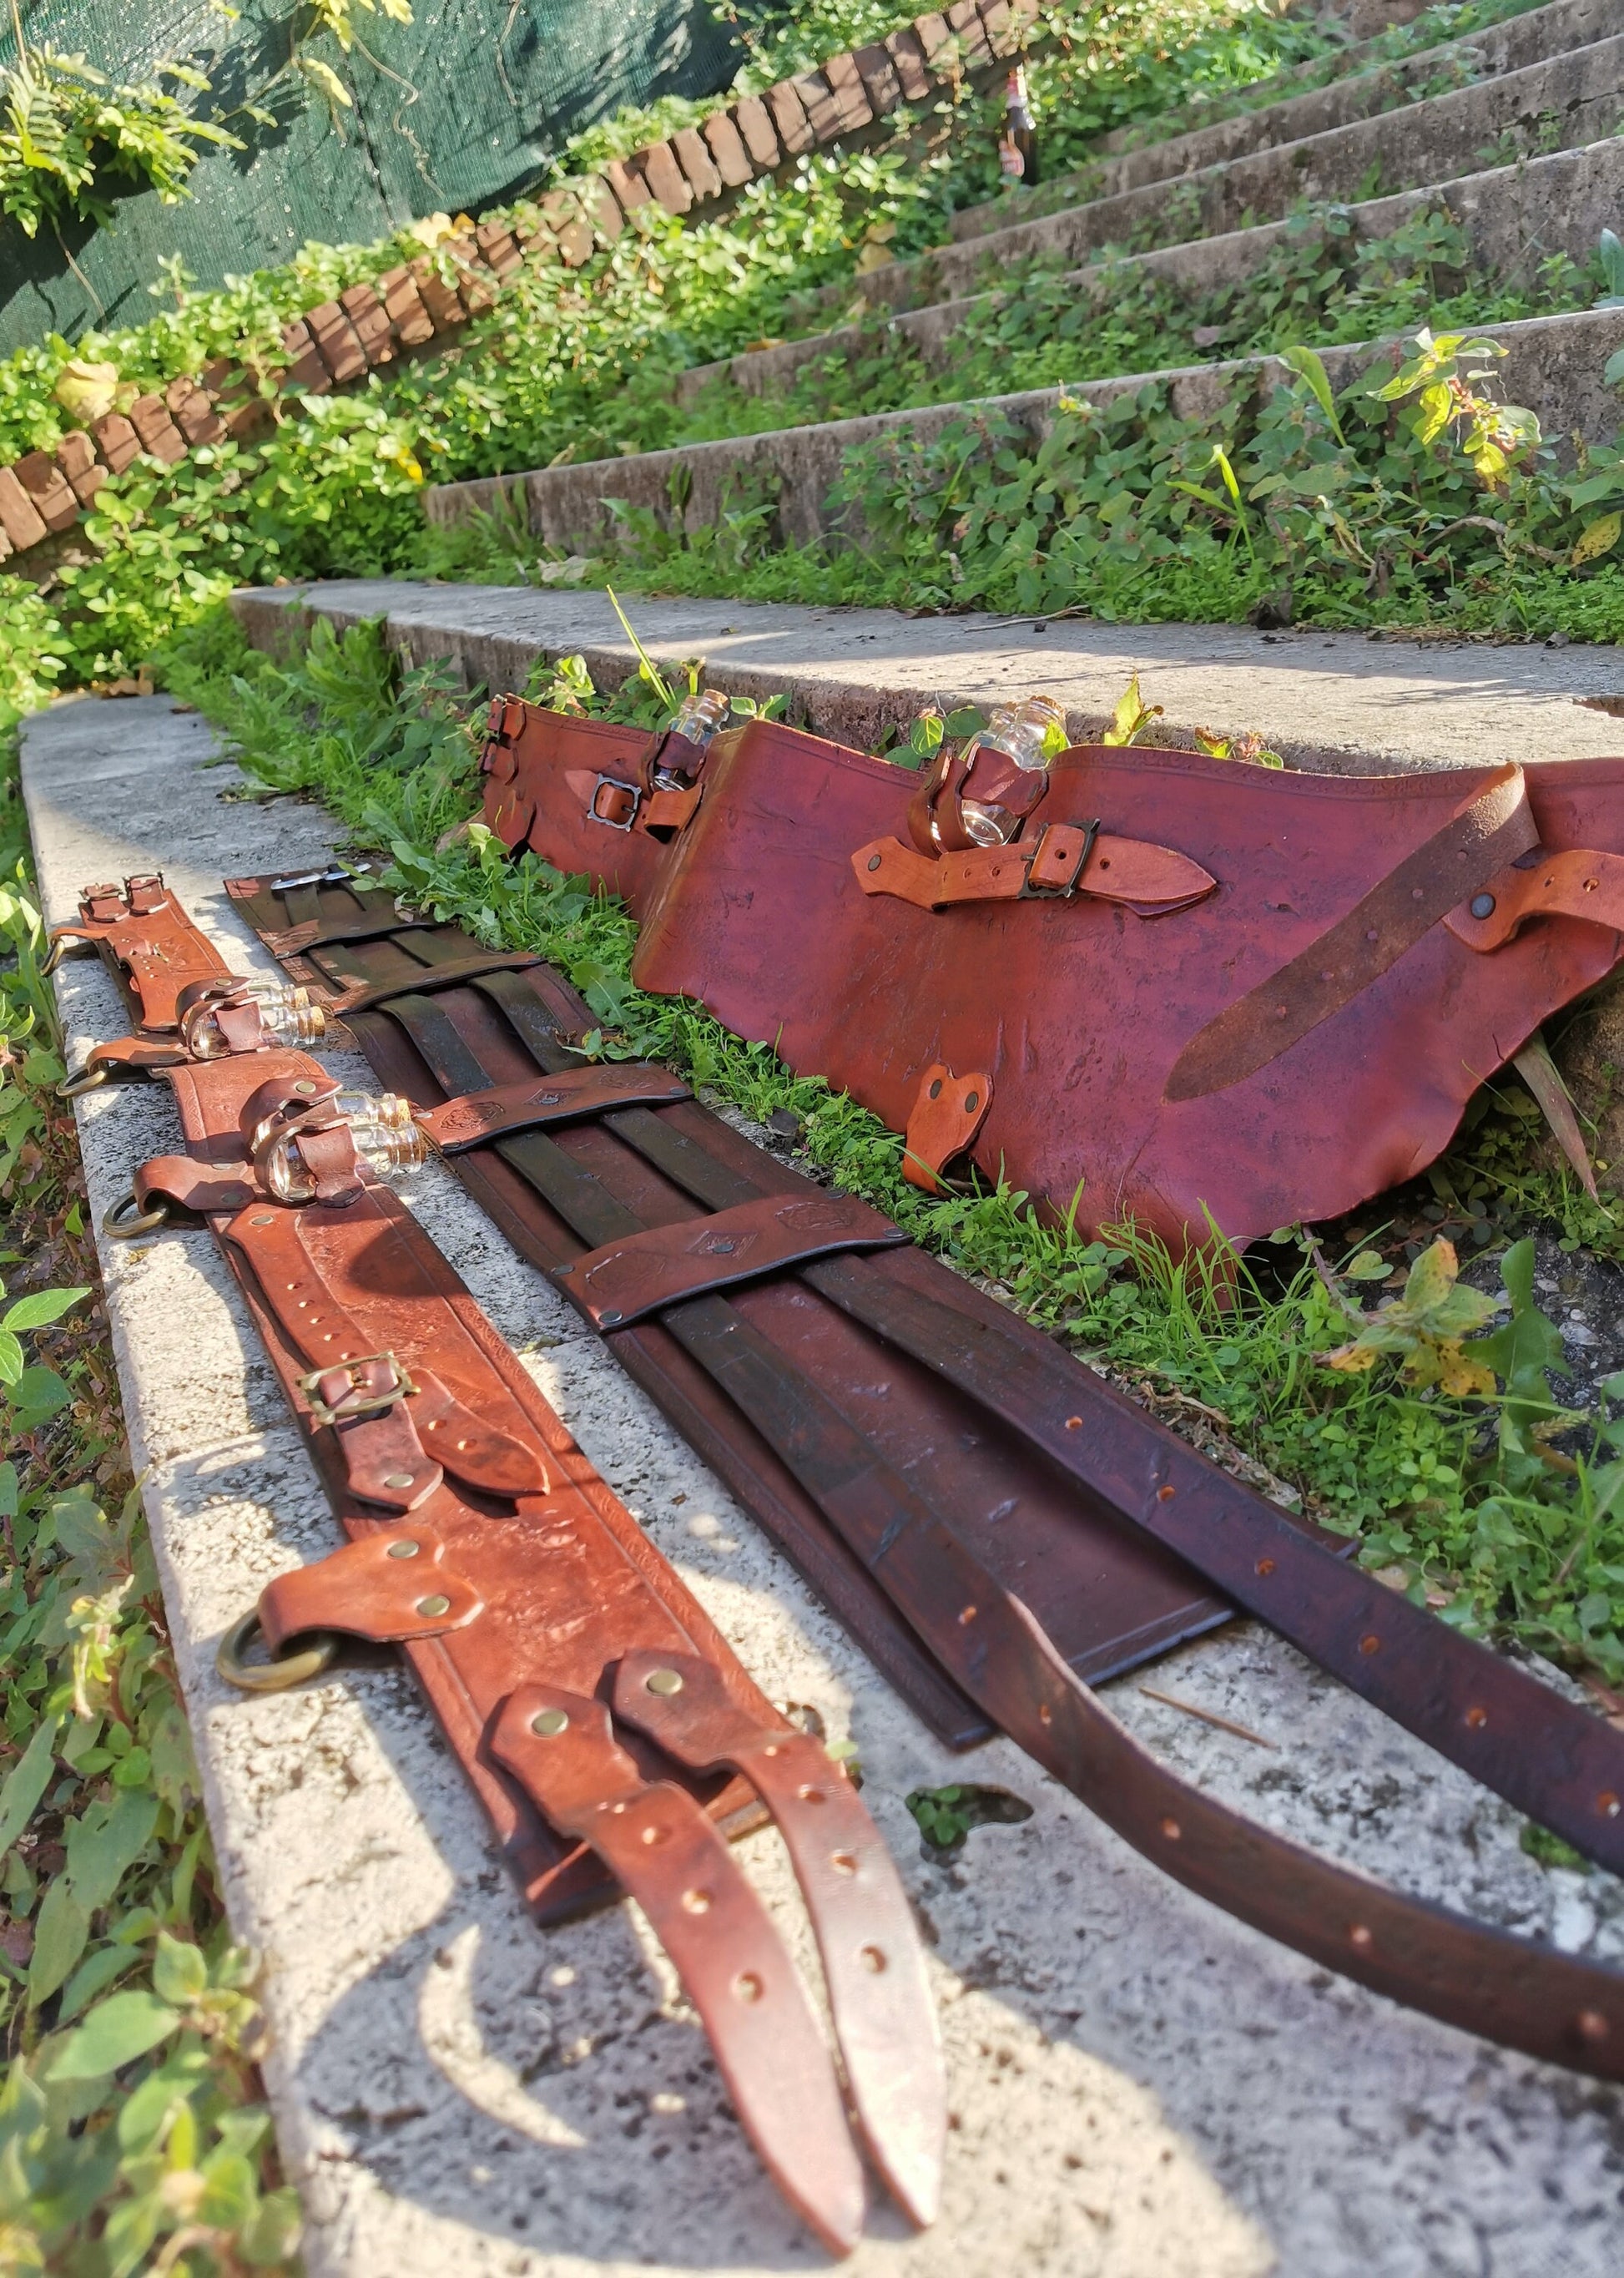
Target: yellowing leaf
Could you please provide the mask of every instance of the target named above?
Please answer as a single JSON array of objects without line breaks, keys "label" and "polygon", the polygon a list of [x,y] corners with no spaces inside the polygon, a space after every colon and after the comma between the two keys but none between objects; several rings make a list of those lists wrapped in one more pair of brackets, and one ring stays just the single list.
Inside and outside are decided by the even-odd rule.
[{"label": "yellowing leaf", "polygon": [[352,99],[343,82],[331,66],[319,59],[302,55],[297,58],[297,67],[323,94],[330,103],[345,107],[353,107]]},{"label": "yellowing leaf", "polygon": [[1611,552],[1624,531],[1624,513],[1615,511],[1594,520],[1585,527],[1572,550],[1570,558],[1575,567]]},{"label": "yellowing leaf", "polygon": [[53,388],[54,397],[71,417],[86,426],[107,416],[114,408],[121,383],[118,367],[111,363],[93,363],[74,359],[65,365]]}]

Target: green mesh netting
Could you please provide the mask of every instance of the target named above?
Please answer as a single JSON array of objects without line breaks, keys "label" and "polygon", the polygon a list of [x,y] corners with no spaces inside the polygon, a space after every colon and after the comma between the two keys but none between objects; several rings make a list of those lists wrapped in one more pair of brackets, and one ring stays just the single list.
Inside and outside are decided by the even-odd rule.
[{"label": "green mesh netting", "polygon": [[[150,314],[159,263],[177,254],[202,287],[282,261],[306,240],[366,243],[435,210],[473,212],[521,193],[570,134],[621,106],[669,93],[700,97],[728,84],[741,57],[704,0],[417,0],[410,27],[356,11],[359,46],[346,59],[324,38],[309,52],[341,66],[356,106],[334,118],[316,89],[286,80],[271,102],[281,123],[272,129],[234,119],[244,151],[207,151],[193,174],[191,200],[166,207],[149,193],[120,197],[111,230],[67,229],[65,248],[44,228],[32,244],[13,222],[0,223],[0,354],[53,330],[73,339],[89,326],[136,324]],[[254,98],[286,63],[295,0],[243,0],[234,24],[205,0],[24,0],[24,34],[30,42],[82,55],[112,78],[138,82],[159,59],[178,56],[208,72],[214,94],[195,99],[202,117]],[[0,32],[0,61],[11,61],[14,43]]]}]

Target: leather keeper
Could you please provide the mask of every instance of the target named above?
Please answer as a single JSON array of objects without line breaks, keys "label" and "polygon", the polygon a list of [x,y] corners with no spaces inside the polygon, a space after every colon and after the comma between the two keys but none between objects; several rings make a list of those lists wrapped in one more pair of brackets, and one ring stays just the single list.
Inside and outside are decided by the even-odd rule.
[{"label": "leather keeper", "polygon": [[1079,893],[1125,906],[1142,919],[1168,914],[1193,906],[1214,891],[1217,881],[1200,865],[1170,849],[1101,833],[1093,824],[1046,824],[1029,845],[1018,842],[927,859],[893,837],[872,842],[851,856],[853,873],[865,895],[892,895],[922,909]]},{"label": "leather keeper", "polygon": [[316,917],[264,936],[266,947],[278,959],[301,954],[311,948],[379,939],[400,932],[431,929],[441,921],[423,913],[401,914],[395,907],[393,897],[385,893],[377,898],[381,906],[359,917],[326,920]]},{"label": "leather keeper", "polygon": [[205,1021],[211,1021],[225,1050],[236,1054],[264,1049],[271,1041],[266,1033],[260,1002],[244,985],[222,979],[192,982],[177,995],[176,1008],[183,1057],[201,1057],[199,1041]]},{"label": "leather keeper", "polygon": [[820,1194],[806,1199],[771,1195],[706,1217],[655,1227],[602,1246],[553,1272],[562,1288],[598,1329],[625,1326],[652,1312],[813,1258],[852,1249],[872,1249],[905,1242],[908,1238],[881,1214],[850,1196]]},{"label": "leather keeper", "polygon": [[439,1107],[417,1111],[416,1119],[440,1152],[452,1155],[507,1133],[599,1115],[620,1107],[662,1105],[692,1097],[688,1086],[667,1069],[639,1063],[603,1061],[551,1076],[455,1097]]},{"label": "leather keeper", "polygon": [[446,1563],[445,1544],[425,1529],[387,1530],[359,1537],[310,1564],[277,1578],[261,1593],[257,1609],[265,1643],[275,1655],[291,1640],[309,1632],[336,1631],[382,1644],[430,1639],[468,1627],[485,1609],[478,1590]]},{"label": "leather keeper", "polygon": [[186,1156],[155,1157],[137,1167],[132,1185],[135,1198],[142,1212],[150,1210],[159,1199],[181,1210],[202,1215],[236,1211],[259,1198],[263,1192],[251,1165],[210,1165]]},{"label": "leather keeper", "polygon": [[175,1065],[186,1057],[182,1045],[133,1036],[96,1043],[87,1056],[82,1070],[101,1069],[114,1076],[122,1074],[139,1074]]},{"label": "leather keeper", "polygon": [[991,1077],[977,1072],[957,1079],[944,1062],[927,1068],[906,1128],[903,1172],[906,1181],[929,1194],[943,1192],[942,1175],[946,1164],[972,1147],[991,1105]]},{"label": "leather keeper", "polygon": [[1471,950],[1488,953],[1513,939],[1523,925],[1536,915],[1566,916],[1624,932],[1624,856],[1582,849],[1568,849],[1549,854],[1539,851],[1497,874],[1443,921],[1452,934]]}]

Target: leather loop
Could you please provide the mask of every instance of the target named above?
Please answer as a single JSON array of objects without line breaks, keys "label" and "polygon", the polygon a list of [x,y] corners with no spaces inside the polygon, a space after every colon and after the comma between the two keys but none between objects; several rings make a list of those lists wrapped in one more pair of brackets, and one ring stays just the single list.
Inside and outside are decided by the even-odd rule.
[{"label": "leather loop", "polygon": [[1444,920],[1449,930],[1468,948],[1484,953],[1513,939],[1524,923],[1539,915],[1567,916],[1624,932],[1624,857],[1585,849],[1568,849],[1520,862],[1496,874]]},{"label": "leather loop", "polygon": [[875,1247],[905,1242],[906,1236],[877,1212],[850,1196],[817,1194],[808,1197],[768,1196],[708,1217],[648,1229],[602,1246],[554,1273],[573,1303],[599,1328],[616,1328],[670,1305],[784,1268],[785,1265],[847,1249]]},{"label": "leather loop", "polygon": [[667,1104],[691,1097],[689,1086],[666,1068],[631,1062],[599,1062],[552,1076],[460,1096],[436,1108],[417,1111],[416,1120],[439,1151],[451,1155],[507,1133],[599,1115],[616,1108]]},{"label": "leather loop", "polygon": [[[264,935],[265,944],[277,958],[293,957],[316,947],[376,940],[401,932],[431,929],[442,921],[427,913],[400,913],[393,895],[385,892],[376,897],[377,906],[355,917],[312,918]],[[374,896],[361,896],[363,905],[374,902]]]},{"label": "leather loop", "polygon": [[136,1200],[142,1211],[149,1210],[159,1196],[185,1211],[201,1214],[240,1210],[263,1192],[249,1164],[219,1166],[201,1163],[187,1156],[166,1156],[151,1158],[137,1167],[132,1182]]},{"label": "leather loop", "polygon": [[257,1609],[266,1646],[276,1655],[292,1639],[309,1632],[337,1631],[380,1643],[433,1638],[466,1628],[485,1609],[480,1591],[446,1563],[445,1543],[426,1529],[408,1527],[368,1533],[302,1568],[277,1578],[260,1594]]},{"label": "leather loop", "polygon": [[890,2190],[918,2226],[928,2227],[937,2213],[947,2120],[934,2016],[908,1898],[878,1830],[842,1770],[811,1736],[755,1724],[726,1691],[714,1670],[698,1658],[644,1650],[627,1655],[615,1675],[614,1712],[693,1771],[732,1768],[753,1784],[783,1836],[818,1942],[846,2075],[870,2150]]},{"label": "leather loop", "polygon": [[604,1703],[540,1684],[516,1690],[505,1706],[490,1743],[493,1758],[515,1777],[553,1826],[590,1844],[643,1908],[701,2017],[739,2118],[786,2197],[833,2253],[848,2254],[860,2236],[864,2202],[862,2175],[845,2126],[840,2091],[804,1989],[766,1911],[692,1800],[668,1782],[647,1782],[614,1738]]},{"label": "leather loop", "polygon": [[459,986],[490,974],[524,970],[541,961],[533,954],[526,952],[477,952],[452,961],[425,966],[406,976],[370,986],[362,985],[337,991],[324,1001],[324,1008],[331,1017],[341,1019],[387,1004],[391,998],[409,993],[425,994]]},{"label": "leather loop", "polygon": [[943,1192],[942,1174],[946,1164],[972,1147],[991,1105],[992,1084],[990,1076],[977,1073],[956,1079],[945,1063],[937,1062],[925,1072],[906,1129],[903,1171],[906,1181],[931,1195]]}]

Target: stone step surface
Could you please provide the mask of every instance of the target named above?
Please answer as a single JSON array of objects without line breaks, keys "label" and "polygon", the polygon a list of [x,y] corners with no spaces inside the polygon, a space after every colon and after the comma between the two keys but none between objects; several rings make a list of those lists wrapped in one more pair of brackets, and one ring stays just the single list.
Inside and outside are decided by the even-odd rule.
[{"label": "stone step surface", "polygon": [[[828,502],[848,451],[888,433],[905,433],[926,443],[969,411],[1000,413],[1036,440],[1052,430],[1064,396],[1103,406],[1155,380],[1166,384],[1171,407],[1184,418],[1208,417],[1239,386],[1269,387],[1292,377],[1278,357],[1234,360],[1051,388],[799,426],[606,461],[464,481],[426,490],[423,508],[431,522],[449,527],[522,493],[531,530],[549,544],[587,554],[611,536],[615,524],[606,498],[645,509],[667,528],[692,531],[715,525],[729,501],[765,490],[776,498],[777,528],[786,541],[805,545],[835,527]],[[1507,353],[1494,370],[1504,400],[1535,410],[1548,434],[1610,440],[1619,427],[1618,399],[1602,378],[1608,360],[1624,343],[1624,310],[1613,307],[1483,328]],[[1396,345],[1328,347],[1320,353],[1331,385],[1338,390],[1381,360],[1396,369],[1400,351]],[[673,478],[681,476],[684,504],[673,505]]]},{"label": "stone step surface", "polygon": [[1239,111],[1229,118],[1108,156],[1025,196],[1012,194],[955,215],[950,235],[961,242],[996,232],[1025,218],[1184,177],[1282,144],[1295,142],[1417,103],[1456,82],[1464,87],[1520,70],[1605,39],[1619,28],[1614,0],[1552,0],[1550,4],[1471,34],[1341,77],[1325,86]]},{"label": "stone step surface", "polygon": [[[974,291],[1013,262],[1040,256],[1073,264],[1108,246],[1129,244],[1146,235],[1167,242],[1235,229],[1244,222],[1280,218],[1302,201],[1346,200],[1451,179],[1503,159],[1596,141],[1616,132],[1624,105],[1624,34],[1616,33],[1583,47],[1404,107],[1204,166],[1170,186],[1156,180],[873,271],[863,279],[863,296],[872,306],[917,307]],[[826,305],[841,305],[850,287],[831,293]]]},{"label": "stone step surface", "polygon": [[[903,729],[927,702],[990,704],[1040,692],[1062,703],[1078,741],[1098,735],[1135,671],[1146,701],[1164,707],[1156,738],[1188,747],[1198,726],[1229,735],[1257,731],[1292,764],[1362,775],[1508,760],[1597,758],[1624,753],[1624,652],[1617,648],[1430,643],[1309,631],[1268,634],[1231,626],[1121,626],[981,615],[910,617],[893,611],[812,608],[733,601],[641,599],[629,605],[630,619],[650,654],[670,664],[702,656],[709,684],[759,700],[787,691],[794,714],[820,735],[870,749],[888,728]],[[536,664],[581,653],[600,687],[615,687],[636,666],[636,654],[603,593],[359,580],[240,592],[232,604],[250,640],[270,651],[302,639],[316,614],[341,629],[377,617],[414,665],[449,661],[467,684],[501,692],[522,688]]]},{"label": "stone step surface", "polygon": [[[1614,2278],[1619,2190],[1613,2098],[1572,2076],[1500,2054],[1291,1957],[1156,1875],[1007,1742],[951,1759],[915,1723],[598,1343],[442,1172],[429,1166],[401,1190],[600,1468],[774,1698],[811,1704],[861,1752],[865,1792],[921,1916],[942,2022],[953,2121],[941,2223],[918,2238],[881,2213],[844,2271],[873,2278]],[[475,1800],[410,1679],[393,1663],[347,1669],[280,1697],[232,1694],[213,1670],[217,1640],[271,1576],[335,1548],[337,1530],[210,1236],[199,1230],[102,1249],[118,1373],[233,1931],[259,1948],[270,2043],[263,2068],[284,2160],[305,2205],[308,2278],[749,2278],[827,2266],[766,2183],[738,2131],[700,2036],[629,1907],[538,1934],[524,1917]],[[1160,1663],[1142,1681],[1260,1734],[1262,1747],[1147,1698],[1136,1677],[1108,1688],[1111,1708],[1183,1774],[1291,1834],[1423,1894],[1600,1954],[1624,1957],[1624,1892],[1608,1877],[1543,1869],[1520,1850],[1518,1817],[1262,1632],[1238,1624]],[[223,873],[324,865],[334,849],[329,819],[301,802],[224,803],[243,787],[203,724],[157,699],[61,704],[24,726],[24,776],[47,919],[65,921],[87,878],[161,868],[236,969],[266,967],[220,888]],[[166,1086],[96,1092],[77,1110],[95,1223],[143,1158],[179,1143]],[[923,1856],[905,1796],[964,1778],[1000,1787],[1032,1807],[1024,1824],[981,1827],[948,1865]],[[72,1057],[126,1028],[118,996],[95,960],[65,965],[57,982]],[[743,1846],[752,1880],[807,1953],[776,1837]],[[334,1054],[333,1073],[366,1082],[364,1066]]]},{"label": "stone step surface", "polygon": [[[1445,211],[1463,228],[1473,257],[1501,284],[1529,277],[1553,254],[1583,264],[1594,251],[1602,231],[1624,213],[1624,139],[1613,136],[1597,143],[1468,175],[1456,180],[1358,203],[1342,210],[1361,241],[1386,239],[1422,212]],[[1067,275],[1079,294],[1109,304],[1135,276],[1147,276],[1197,297],[1239,282],[1258,271],[1291,232],[1291,222],[1278,221],[1115,259],[1095,259]],[[752,396],[787,388],[802,369],[827,356],[874,354],[873,327],[854,325],[689,369],[675,381],[678,400],[689,404],[719,378]],[[996,305],[996,294],[979,294],[898,312],[886,319],[887,333],[917,351],[932,369],[951,368],[966,320]]]}]

